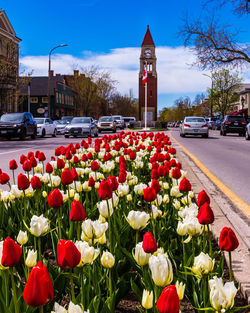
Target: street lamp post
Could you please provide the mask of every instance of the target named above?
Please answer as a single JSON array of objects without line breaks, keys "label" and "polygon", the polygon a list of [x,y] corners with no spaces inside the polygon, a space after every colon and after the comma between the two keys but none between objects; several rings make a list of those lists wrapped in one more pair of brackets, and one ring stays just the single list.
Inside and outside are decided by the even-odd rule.
[{"label": "street lamp post", "polygon": [[242,111],[242,115],[243,113],[243,112],[245,100],[244,96],[241,97]]},{"label": "street lamp post", "polygon": [[54,50],[60,47],[64,47],[69,45],[66,44],[63,44],[56,46],[50,50],[49,55],[49,59],[48,74],[48,116],[49,118],[51,114],[50,105],[50,80],[51,64],[51,55]]},{"label": "street lamp post", "polygon": [[[211,80],[211,95],[213,99],[213,79],[212,76],[211,76],[207,74],[203,73],[202,75],[209,77]],[[212,98],[211,100],[210,109],[210,114],[212,118],[213,110],[213,100]]]}]

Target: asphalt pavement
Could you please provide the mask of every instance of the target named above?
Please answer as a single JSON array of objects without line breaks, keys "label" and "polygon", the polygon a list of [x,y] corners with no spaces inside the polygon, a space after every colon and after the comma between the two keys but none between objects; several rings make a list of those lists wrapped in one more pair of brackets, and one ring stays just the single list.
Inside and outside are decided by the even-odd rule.
[{"label": "asphalt pavement", "polygon": [[[174,128],[166,132],[174,137],[176,140],[196,157],[201,163],[205,165],[208,170],[239,197],[249,205],[250,205],[250,141],[246,141],[244,137],[240,137],[236,134],[229,134],[226,136],[220,136],[219,131],[215,130],[210,131],[209,138],[202,138],[197,136],[180,137],[179,133],[179,129]],[[174,141],[173,140],[173,145],[178,146]]]}]

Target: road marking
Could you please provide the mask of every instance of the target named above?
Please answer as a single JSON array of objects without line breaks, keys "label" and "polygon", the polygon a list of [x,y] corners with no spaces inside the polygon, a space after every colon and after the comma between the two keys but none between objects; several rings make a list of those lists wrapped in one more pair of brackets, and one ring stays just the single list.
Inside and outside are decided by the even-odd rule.
[{"label": "road marking", "polygon": [[4,154],[15,153],[21,151],[23,151],[29,149],[29,147],[26,148],[17,150],[4,152],[1,152],[0,155]]},{"label": "road marking", "polygon": [[227,197],[245,214],[249,219],[250,217],[250,206],[239,197],[230,189],[224,184],[214,175],[196,158],[193,154],[182,145],[174,138],[172,134],[172,129],[170,132],[170,136],[181,149],[191,158],[194,162],[208,177],[223,193],[227,195]]}]

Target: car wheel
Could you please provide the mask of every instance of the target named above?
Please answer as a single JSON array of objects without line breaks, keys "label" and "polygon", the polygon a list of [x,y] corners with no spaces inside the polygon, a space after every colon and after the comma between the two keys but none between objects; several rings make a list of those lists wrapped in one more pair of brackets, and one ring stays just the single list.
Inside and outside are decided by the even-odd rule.
[{"label": "car wheel", "polygon": [[208,138],[208,134],[205,134],[201,136],[204,138]]},{"label": "car wheel", "polygon": [[183,137],[183,135],[180,131],[180,137]]},{"label": "car wheel", "polygon": [[36,139],[37,133],[35,129],[34,132],[31,136],[32,139]]},{"label": "car wheel", "polygon": [[98,132],[101,133],[102,132],[101,129],[98,129]]},{"label": "car wheel", "polygon": [[69,138],[69,135],[65,135],[65,138]]},{"label": "car wheel", "polygon": [[52,137],[56,137],[57,133],[57,131],[55,127],[53,134],[52,133]]},{"label": "car wheel", "polygon": [[223,130],[222,133],[223,136],[226,136],[227,134],[225,130]]},{"label": "car wheel", "polygon": [[250,140],[250,137],[248,133],[248,130],[246,130],[245,134],[245,138],[246,140]]},{"label": "car wheel", "polygon": [[19,137],[21,141],[22,140],[25,140],[26,136],[26,129],[23,129],[23,130]]},{"label": "car wheel", "polygon": [[98,137],[98,130],[96,130],[95,135],[95,137]]},{"label": "car wheel", "polygon": [[42,132],[41,137],[45,137],[46,133],[45,129],[43,129]]}]

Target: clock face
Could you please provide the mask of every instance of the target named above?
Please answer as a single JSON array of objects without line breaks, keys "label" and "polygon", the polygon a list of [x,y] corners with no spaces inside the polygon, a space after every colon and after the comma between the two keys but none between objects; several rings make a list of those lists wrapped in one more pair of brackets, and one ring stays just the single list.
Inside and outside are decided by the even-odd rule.
[{"label": "clock face", "polygon": [[153,52],[149,49],[147,49],[144,51],[144,55],[147,57],[151,57],[152,53]]}]

